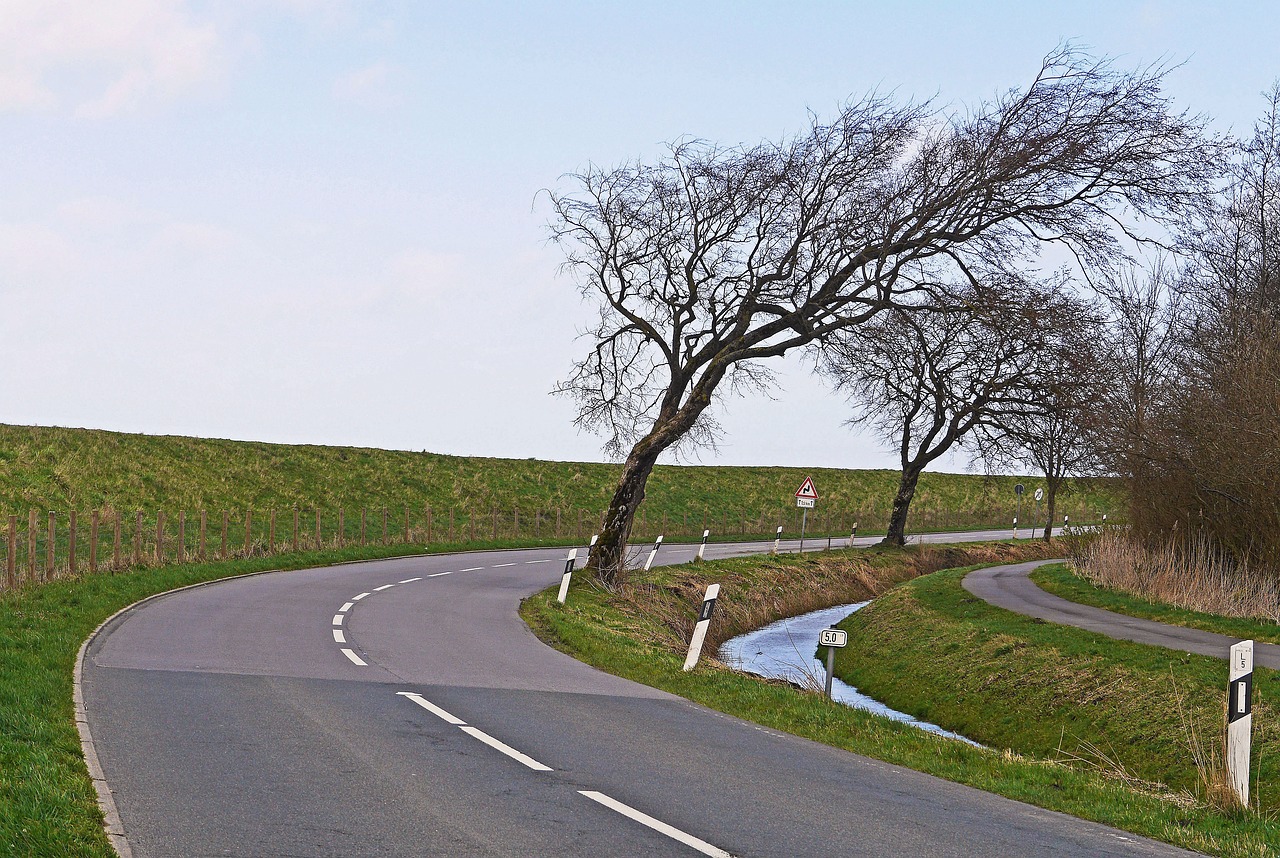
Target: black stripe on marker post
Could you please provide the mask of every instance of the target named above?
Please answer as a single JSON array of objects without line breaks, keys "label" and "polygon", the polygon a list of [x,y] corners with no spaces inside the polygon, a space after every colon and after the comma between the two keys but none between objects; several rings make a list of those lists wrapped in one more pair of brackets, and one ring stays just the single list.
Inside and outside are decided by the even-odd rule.
[{"label": "black stripe on marker post", "polygon": [[717,600],[713,598],[704,601],[698,618],[698,622],[710,620]]},{"label": "black stripe on marker post", "polygon": [[1229,698],[1228,724],[1232,723],[1251,714],[1252,688],[1252,671],[1239,677],[1231,682],[1229,686]]}]

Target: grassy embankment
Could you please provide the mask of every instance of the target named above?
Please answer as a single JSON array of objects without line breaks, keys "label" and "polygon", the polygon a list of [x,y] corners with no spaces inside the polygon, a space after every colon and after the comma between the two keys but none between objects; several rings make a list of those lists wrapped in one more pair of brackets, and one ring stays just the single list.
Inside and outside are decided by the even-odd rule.
[{"label": "grassy embankment", "polygon": [[[612,595],[580,583],[562,608],[549,590],[526,601],[521,613],[544,640],[598,667],[768,726],[1007,796],[1224,857],[1270,855],[1280,843],[1280,826],[1266,815],[1222,813],[1196,798],[1197,776],[1178,711],[1183,711],[1205,746],[1213,746],[1221,719],[1222,663],[1099,638],[1014,616],[974,601],[958,586],[963,569],[915,577],[945,566],[1012,561],[1036,556],[1041,548],[1024,545],[840,552],[819,556],[737,560],[656,570]],[[707,651],[726,638],[779,617],[889,592],[843,624],[852,634],[838,667],[845,678],[894,706],[971,736],[997,750],[976,749],[837,705],[785,685],[758,681],[709,662],[687,675],[679,669],[703,586],[715,580],[723,587]],[[1274,675],[1258,673],[1257,725],[1269,718]],[[1263,756],[1262,779],[1272,774],[1275,727],[1258,727],[1256,739]],[[1277,791],[1263,783],[1263,806],[1271,807]]]},{"label": "grassy embankment", "polygon": [[[370,528],[380,533],[381,508],[390,508],[391,532],[403,531],[403,510],[410,509],[415,540],[425,537],[424,509],[433,509],[433,541],[445,539],[452,518],[454,542],[469,538],[474,517],[476,538],[492,541],[494,518],[503,539],[542,540],[573,537],[580,513],[588,535],[608,501],[618,473],[618,465],[448,456],[433,453],[137,435],[101,431],[0,425],[0,513],[26,519],[28,510],[78,510],[83,523],[91,510],[164,510],[171,523],[181,509],[192,523],[198,510],[231,510],[233,527],[252,509],[259,527],[271,509],[284,511],[322,509],[326,534],[334,530],[337,508],[345,508],[348,537],[356,531],[359,509],[370,510]],[[770,532],[779,524],[798,531],[799,520],[792,496],[806,474],[813,477],[822,498],[809,523],[811,531],[840,531],[855,519],[864,534],[883,528],[898,478],[894,471],[747,467],[659,466],[650,480],[636,531],[640,538],[700,534],[705,522],[715,537]],[[916,531],[1007,524],[1013,513],[1013,477],[926,473],[922,478],[911,525]],[[1113,519],[1121,506],[1104,486],[1082,484],[1063,509],[1081,522],[1108,511]],[[520,529],[515,531],[514,510],[519,509]],[[303,516],[304,534],[311,518]]]}]

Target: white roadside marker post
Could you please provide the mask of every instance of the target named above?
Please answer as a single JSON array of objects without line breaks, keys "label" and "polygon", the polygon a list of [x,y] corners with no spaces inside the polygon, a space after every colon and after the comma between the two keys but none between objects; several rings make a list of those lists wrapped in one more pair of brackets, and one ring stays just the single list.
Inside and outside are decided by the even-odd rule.
[{"label": "white roadside marker post", "polygon": [[776,533],[775,542],[772,550],[772,554],[777,555],[780,549],[780,541],[783,529],[783,526],[778,526]]},{"label": "white roadside marker post", "polygon": [[593,548],[597,543],[599,536],[598,532],[592,536],[589,544],[588,549]]},{"label": "white roadside marker post", "polygon": [[1015,516],[1013,519],[1013,540],[1018,540],[1018,518]]},{"label": "white roadside marker post", "polygon": [[859,522],[855,521],[852,526],[851,530],[851,534],[849,538],[848,547],[850,548],[854,547],[854,542],[857,536],[858,523]]},{"label": "white roadside marker post", "polygon": [[709,535],[709,529],[704,529],[702,536],[701,542],[696,555],[696,560],[703,560],[706,547]]},{"label": "white roadside marker post", "polygon": [[657,538],[644,566],[644,571],[649,572],[663,540],[663,536],[659,535]]},{"label": "white roadside marker post", "polygon": [[691,640],[687,656],[683,666],[683,671],[690,671],[695,667],[699,659],[706,634],[720,587],[718,583],[708,585]]},{"label": "white roadside marker post", "polygon": [[1228,776],[1232,787],[1245,807],[1249,807],[1249,780],[1251,733],[1251,707],[1254,640],[1247,640],[1231,646],[1230,651],[1227,737],[1227,761]]},{"label": "white roadside marker post", "polygon": [[825,687],[825,694],[829,700],[832,696],[835,649],[847,646],[847,632],[843,630],[832,628],[821,630],[819,644],[827,647],[827,653]]},{"label": "white roadside marker post", "polygon": [[1062,535],[1066,536],[1069,524],[1069,515],[1064,514],[1063,520],[1063,524]]},{"label": "white roadside marker post", "polygon": [[558,594],[558,600],[560,604],[565,604],[572,574],[575,566],[577,554],[577,549],[575,548],[569,551]]},{"label": "white roadside marker post", "polygon": [[1107,525],[1107,514],[1104,513],[1102,516],[1102,530],[1105,532]]}]

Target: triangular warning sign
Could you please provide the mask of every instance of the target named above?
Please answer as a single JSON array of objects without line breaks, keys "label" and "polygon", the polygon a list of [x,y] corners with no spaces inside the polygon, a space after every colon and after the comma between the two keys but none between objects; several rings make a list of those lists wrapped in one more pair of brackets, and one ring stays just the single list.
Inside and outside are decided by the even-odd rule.
[{"label": "triangular warning sign", "polygon": [[797,498],[818,500],[818,494],[811,479],[807,476],[800,488],[795,495]]}]

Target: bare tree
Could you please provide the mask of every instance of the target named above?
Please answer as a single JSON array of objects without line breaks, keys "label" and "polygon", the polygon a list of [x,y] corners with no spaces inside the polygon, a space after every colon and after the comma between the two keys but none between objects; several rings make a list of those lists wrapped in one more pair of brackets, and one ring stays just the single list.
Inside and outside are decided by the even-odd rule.
[{"label": "bare tree", "polygon": [[849,423],[867,426],[898,452],[901,473],[884,543],[904,545],[909,512],[921,472],[946,452],[964,444],[979,427],[997,427],[1037,405],[1040,397],[1036,384],[1049,375],[1057,353],[1054,342],[1078,335],[1095,317],[1061,280],[1042,284],[1005,282],[979,290],[957,288],[958,306],[945,310],[890,311],[867,324],[834,336],[825,350],[820,370],[850,397],[859,412]]},{"label": "bare tree", "polygon": [[696,141],[678,142],[658,164],[588,169],[577,175],[575,192],[552,193],[552,234],[566,251],[566,266],[599,309],[598,321],[587,333],[593,347],[556,390],[578,401],[578,426],[606,434],[609,448],[626,459],[589,564],[606,584],[621,576],[630,525],[658,455],[680,443],[703,443],[715,436],[709,407],[725,391],[769,384],[766,360],[867,321],[888,307],[943,306],[951,301],[943,284],[972,281],[972,271],[992,259],[1009,268],[1035,260],[1045,243],[1066,245],[1086,270],[1106,269],[1122,254],[1133,223],[1167,220],[1202,198],[1220,147],[1204,137],[1201,119],[1172,113],[1161,92],[1162,68],[1126,73],[1066,46],[1051,53],[1028,88],[1005,93],[967,113],[944,114],[925,105],[897,105],[878,95],[852,102],[829,124],[814,119],[806,132],[788,141],[727,149]]}]

